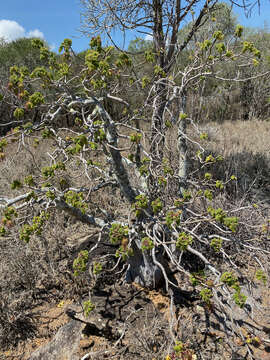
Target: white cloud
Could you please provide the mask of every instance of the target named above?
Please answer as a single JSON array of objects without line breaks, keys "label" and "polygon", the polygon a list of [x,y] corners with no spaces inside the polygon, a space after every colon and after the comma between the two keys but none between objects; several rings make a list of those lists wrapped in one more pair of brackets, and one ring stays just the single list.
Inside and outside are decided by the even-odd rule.
[{"label": "white cloud", "polygon": [[15,21],[11,20],[0,20],[0,38],[3,38],[5,41],[10,42],[18,38],[27,37],[36,37],[43,38],[44,40],[44,35],[41,31],[37,29],[31,30],[27,32],[22,26]]},{"label": "white cloud", "polygon": [[25,34],[25,29],[21,26],[15,21],[7,20],[0,20],[0,37],[5,39],[5,40],[9,42],[16,39],[16,38],[23,37]]},{"label": "white cloud", "polygon": [[148,33],[145,37],[145,40],[148,41],[153,41],[153,36],[149,34]]},{"label": "white cloud", "polygon": [[26,35],[27,37],[31,37],[40,38],[44,39],[44,35],[40,30],[36,29],[34,30],[30,30]]}]

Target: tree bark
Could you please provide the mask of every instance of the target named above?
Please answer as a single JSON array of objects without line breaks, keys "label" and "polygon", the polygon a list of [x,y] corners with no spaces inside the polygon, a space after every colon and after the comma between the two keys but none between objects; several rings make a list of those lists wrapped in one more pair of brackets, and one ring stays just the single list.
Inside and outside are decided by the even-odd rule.
[{"label": "tree bark", "polygon": [[165,86],[162,84],[157,84],[156,95],[153,106],[153,112],[151,126],[151,142],[150,151],[153,163],[154,167],[161,162],[163,157],[164,140],[163,117],[166,101]]},{"label": "tree bark", "polygon": [[182,197],[184,193],[187,189],[187,180],[188,174],[189,160],[187,152],[188,152],[187,141],[186,137],[187,133],[187,120],[185,115],[186,113],[186,92],[184,91],[181,95],[180,102],[181,100],[180,109],[180,114],[178,130],[178,141],[179,163],[179,168],[178,172],[179,180],[179,196]]},{"label": "tree bark", "polygon": [[114,170],[115,175],[119,184],[121,190],[123,194],[130,203],[134,202],[137,195],[136,191],[133,188],[130,183],[128,175],[126,170],[124,166],[122,156],[120,152],[117,148],[118,144],[118,137],[114,121],[112,121],[111,117],[101,105],[99,101],[94,97],[92,97],[97,107],[99,113],[104,122],[104,127],[108,144],[109,144],[109,151],[111,155],[112,159],[112,163]]},{"label": "tree bark", "polygon": [[[143,252],[140,248],[140,241],[137,239],[133,240],[132,247],[134,252],[133,256],[129,257],[128,262],[129,267],[126,274],[126,282],[130,283],[134,282],[146,288],[150,289],[154,289],[160,286],[163,279],[162,271],[159,266],[154,263],[153,259],[149,250]],[[157,260],[161,263],[160,255]]]}]

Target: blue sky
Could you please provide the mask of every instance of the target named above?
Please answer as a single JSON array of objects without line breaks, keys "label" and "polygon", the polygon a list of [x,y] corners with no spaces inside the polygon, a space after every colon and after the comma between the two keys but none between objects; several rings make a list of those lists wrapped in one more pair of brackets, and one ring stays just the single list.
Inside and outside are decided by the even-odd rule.
[{"label": "blue sky", "polygon": [[[49,44],[57,49],[64,38],[72,38],[74,45],[74,50],[79,51],[87,48],[89,40],[81,35],[78,31],[80,24],[80,4],[79,0],[10,0],[6,1],[2,0],[0,4],[0,37],[7,33],[11,36],[31,36],[35,30],[38,36],[37,30],[42,33],[44,38]],[[24,29],[24,31],[16,27],[16,24],[12,23],[3,22],[3,20],[15,21],[20,26]]]},{"label": "blue sky", "polygon": [[[80,0],[8,0],[6,1],[2,0],[0,6],[0,37],[4,37],[9,40],[12,40],[19,37],[29,36],[36,36],[43,37],[49,43],[51,47],[57,50],[61,41],[65,38],[71,38],[73,41],[73,47],[75,51],[81,51],[87,48],[89,41],[86,37],[82,36],[78,30],[80,26]],[[262,0],[260,14],[257,8],[254,9],[250,17],[246,18],[241,10],[235,8],[235,12],[239,14],[238,22],[246,26],[263,27],[267,21],[270,29],[270,24],[267,19],[270,19],[270,0]]]}]

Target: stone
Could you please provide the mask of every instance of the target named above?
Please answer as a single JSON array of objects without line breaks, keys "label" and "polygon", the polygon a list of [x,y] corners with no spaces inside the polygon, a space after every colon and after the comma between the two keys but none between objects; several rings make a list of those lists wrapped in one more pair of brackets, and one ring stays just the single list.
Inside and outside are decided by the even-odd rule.
[{"label": "stone", "polygon": [[77,353],[82,334],[81,332],[85,324],[76,320],[72,320],[60,328],[54,337],[52,341],[38,349],[30,356],[28,360],[79,360],[79,357],[75,354]]}]

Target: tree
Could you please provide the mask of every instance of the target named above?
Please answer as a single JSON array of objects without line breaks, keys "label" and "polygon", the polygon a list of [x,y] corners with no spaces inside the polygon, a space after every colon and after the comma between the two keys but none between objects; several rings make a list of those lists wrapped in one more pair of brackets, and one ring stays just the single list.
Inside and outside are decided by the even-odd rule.
[{"label": "tree", "polygon": [[[153,30],[154,52],[145,51],[145,61],[153,64],[152,78],[138,76],[130,56],[111,47],[103,47],[100,37],[92,37],[84,62],[74,73],[71,66],[74,57],[71,40],[65,39],[60,47],[61,61],[56,61],[54,54],[48,50],[40,40],[35,40],[33,44],[45,57],[48,65],[34,69],[31,73],[18,66],[12,67],[9,90],[18,100],[13,115],[15,119],[23,119],[21,125],[1,139],[0,146],[2,160],[6,155],[4,150],[8,143],[16,140],[32,154],[34,148],[41,142],[52,138],[52,149],[49,153],[49,163],[42,167],[36,164],[32,173],[25,174],[24,178],[13,179],[11,186],[16,195],[1,197],[2,223],[0,230],[2,237],[9,233],[27,242],[45,232],[48,219],[56,209],[63,211],[89,226],[99,229],[100,237],[117,246],[116,256],[127,262],[126,281],[135,282],[151,289],[164,284],[165,289],[173,294],[181,285],[174,276],[177,272],[189,279],[204,303],[211,308],[212,302],[226,317],[226,326],[235,329],[231,311],[233,302],[243,308],[248,297],[242,291],[242,283],[236,274],[240,269],[231,259],[232,254],[240,253],[244,257],[251,249],[245,240],[250,237],[257,238],[251,248],[260,256],[263,252],[260,244],[269,237],[269,233],[243,226],[235,214],[240,214],[241,209],[229,204],[221,206],[220,195],[228,184],[237,180],[233,174],[228,179],[217,179],[210,172],[211,165],[222,161],[222,156],[207,153],[198,140],[191,138],[186,131],[187,125],[193,126],[193,132],[199,130],[185,111],[186,94],[189,88],[195,86],[207,77],[213,77],[227,81],[242,81],[237,67],[228,79],[222,77],[219,64],[233,62],[238,59],[253,66],[261,54],[252,43],[240,41],[243,29],[239,24],[228,42],[223,42],[224,34],[218,30],[199,43],[190,56],[190,62],[183,70],[173,59],[183,50],[202,22],[211,2],[206,2],[185,41],[178,46],[177,39],[179,25],[192,6],[180,9],[180,3],[174,8],[165,3],[154,1],[154,23],[137,14],[141,24]],[[75,276],[80,276],[87,267],[89,252],[81,251],[73,265]],[[143,102],[132,109],[124,95],[129,88],[144,93]],[[198,147],[194,155],[198,166],[192,177],[187,177],[191,156],[187,152],[188,140]],[[123,209],[110,207],[115,187],[122,198]],[[108,200],[103,208],[91,200],[101,189]],[[62,128],[61,117],[68,113],[74,124],[73,128]],[[115,102],[119,108],[117,119],[111,116],[108,103]],[[171,28],[170,43],[166,44],[166,36],[162,29],[163,22]],[[32,113],[37,107],[42,115],[35,121],[30,121]],[[102,258],[98,264],[91,264],[97,274],[102,270]],[[121,3],[123,14],[129,19],[127,3]],[[35,85],[32,92],[24,92],[30,83]],[[203,142],[208,138],[206,133],[198,133]],[[143,119],[149,126],[140,125]],[[260,276],[265,279],[263,269]],[[202,177],[196,177],[200,170]],[[81,175],[78,185],[78,171]],[[249,210],[254,208],[248,203]],[[150,9],[147,3],[145,11]]]},{"label": "tree", "polygon": [[152,50],[153,46],[153,44],[152,40],[143,40],[143,39],[138,37],[134,40],[130,41],[128,48],[128,52],[132,53],[136,53],[140,52],[140,53],[144,54],[144,52],[148,50]]},{"label": "tree", "polygon": [[[132,29],[144,34],[149,35],[153,37],[154,50],[156,69],[156,74],[160,73],[160,77],[166,77],[169,73],[175,61],[175,59],[187,45],[193,35],[204,21],[205,16],[212,8],[215,3],[214,1],[206,1],[203,6],[200,5],[199,13],[193,27],[180,46],[176,46],[178,33],[183,22],[197,6],[197,1],[188,2],[183,6],[180,1],[171,2],[153,1],[141,3],[141,1],[131,3],[130,1],[121,2],[117,2],[110,4],[105,1],[101,2],[84,0],[81,2],[85,9],[83,27],[83,31],[92,34],[95,32],[105,33],[112,40],[112,32],[116,29],[120,28],[124,36],[126,32]],[[155,157],[157,162],[161,160],[163,155],[163,146],[164,142],[162,120],[166,102],[166,90],[164,85],[160,82],[155,85],[155,104],[153,113],[151,135],[151,154]],[[185,100],[183,94],[183,99],[182,104]]]},{"label": "tree", "polygon": [[40,54],[38,50],[32,47],[31,43],[34,38],[20,38],[9,43],[7,43],[4,40],[0,46],[0,73],[1,81],[5,83],[8,79],[9,75],[8,77],[10,67],[15,65],[20,66],[24,66],[28,67],[30,71],[31,71],[38,66],[44,65],[44,61],[40,58]]},{"label": "tree", "polygon": [[[202,3],[195,0],[182,3],[180,0],[170,1],[162,1],[158,0],[142,2],[138,1],[132,2],[128,0],[123,2],[115,1],[112,3],[106,0],[102,1],[90,0],[81,0],[82,5],[84,10],[82,14],[82,32],[88,35],[93,35],[97,33],[103,34],[115,44],[112,37],[115,30],[119,30],[122,32],[124,41],[128,32],[133,31],[153,37],[153,41],[155,62],[155,75],[161,79],[168,77],[176,62],[200,28],[204,24],[213,22],[213,10],[217,15],[220,11],[219,6],[217,1],[206,1]],[[155,101],[152,114],[151,143],[151,147],[150,152],[154,160],[153,161],[158,163],[163,158],[164,136],[163,117],[166,105],[167,87],[162,81],[157,81],[153,90],[155,91]],[[182,86],[178,100],[178,112],[185,112],[186,102],[186,90]],[[190,21],[193,16],[193,21],[192,25],[188,32],[184,36],[178,44],[178,35],[181,28],[183,28],[186,21]],[[181,166],[183,171],[182,176],[184,184],[186,176],[186,165]],[[184,153],[186,147],[184,138],[180,142]],[[185,131],[185,123],[183,120],[181,132]],[[221,7],[227,7],[222,4]],[[225,29],[219,29],[220,32]]]},{"label": "tree", "polygon": [[[240,85],[239,87],[241,106],[242,104],[242,115],[241,113],[243,119],[253,119],[251,118],[263,119],[268,118],[269,114],[269,89],[268,85],[267,77],[261,79],[259,78],[255,80],[246,82]],[[260,72],[264,72],[269,71],[269,58],[267,55],[267,50],[269,46],[269,39],[270,41],[269,31],[266,29],[261,30],[257,29],[246,29],[244,36],[244,40],[254,43],[261,52],[262,56],[262,60],[257,65]],[[250,77],[252,74],[252,70],[247,67],[244,71],[246,77]]]},{"label": "tree", "polygon": [[24,65],[29,71],[33,71],[37,66],[41,66],[46,65],[38,49],[33,48],[32,43],[33,38],[21,38],[8,43],[4,41],[0,44],[0,90],[6,101],[0,105],[0,134],[6,131],[6,129],[10,129],[9,125],[12,120],[12,106],[9,104],[16,103],[17,100],[9,98],[10,93],[9,95],[6,90],[8,85],[10,73],[10,67],[15,66],[23,67]]}]

